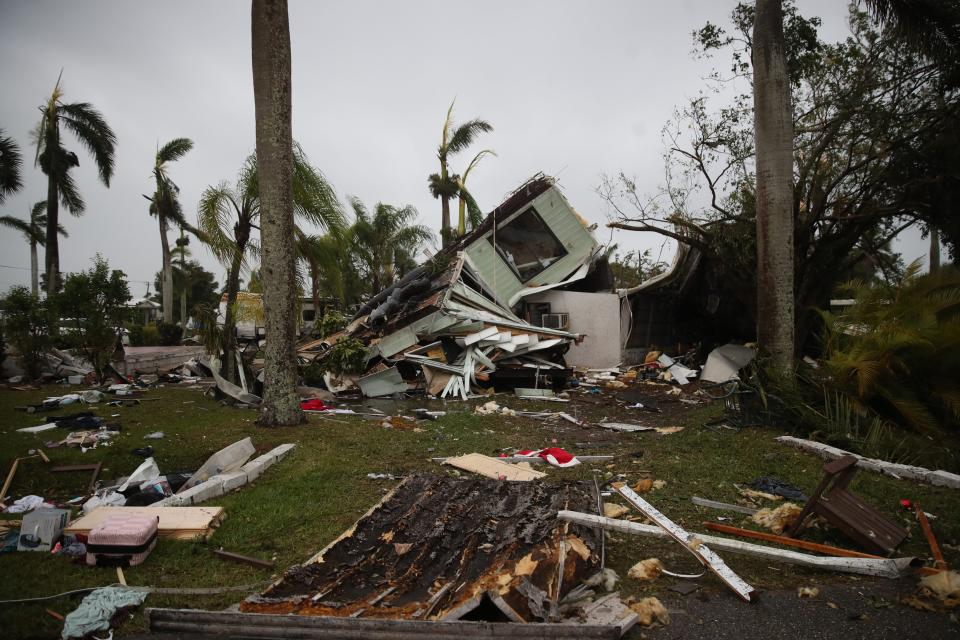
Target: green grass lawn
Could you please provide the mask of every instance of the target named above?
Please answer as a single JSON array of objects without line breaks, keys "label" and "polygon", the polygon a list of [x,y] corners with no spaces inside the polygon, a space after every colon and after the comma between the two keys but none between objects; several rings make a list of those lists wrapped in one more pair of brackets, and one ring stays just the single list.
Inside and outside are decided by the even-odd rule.
[{"label": "green grass lawn", "polygon": [[[254,483],[208,503],[224,506],[228,517],[208,542],[162,541],[144,565],[124,570],[128,584],[161,587],[208,587],[267,582],[290,565],[304,561],[347,528],[395,483],[367,478],[367,473],[452,472],[429,458],[477,451],[492,454],[505,447],[534,448],[557,446],[586,455],[613,454],[614,460],[562,470],[543,466],[549,483],[623,473],[632,484],[646,472],[668,484],[645,497],[680,525],[702,531],[701,522],[728,515],[737,526],[750,526],[745,516],[696,507],[688,501],[692,494],[730,503],[740,499],[733,483],[744,483],[762,475],[773,475],[811,492],[821,477],[822,461],[774,442],[778,429],[710,432],[701,423],[722,411],[720,405],[664,404],[665,414],[640,413],[608,403],[559,405],[518,400],[502,394],[496,400],[517,409],[576,412],[582,418],[634,419],[650,425],[687,427],[681,432],[663,436],[652,433],[623,434],[522,417],[480,416],[471,412],[473,403],[431,404],[449,413],[438,421],[421,423],[422,432],[383,429],[380,420],[341,415],[325,418],[312,415],[308,424],[296,428],[266,429],[254,425],[255,411],[226,407],[192,389],[172,388],[149,391],[146,402],[134,407],[99,407],[99,416],[118,414],[124,429],[111,445],[82,453],[77,449],[45,449],[53,465],[104,462],[103,479],[129,474],[141,461],[130,450],[151,444],[162,472],[196,469],[212,452],[249,435],[260,452],[290,441],[298,447]],[[853,481],[853,490],[912,531],[899,552],[926,557],[929,553],[920,529],[897,504],[902,497],[920,501],[926,511],[939,517],[932,522],[941,544],[960,544],[960,492],[862,473]],[[83,567],[63,557],[24,552],[0,555],[0,600],[47,595],[84,587],[115,583],[115,569]],[[65,434],[62,429],[36,435],[16,433],[17,428],[38,424],[51,414],[30,415],[14,409],[69,390],[56,386],[38,391],[0,391],[0,472],[4,477],[14,458]],[[698,571],[694,560],[674,543],[613,534],[607,547],[608,564],[624,577],[630,565],[651,556],[659,557],[668,569],[684,574]],[[79,596],[28,604],[0,604],[0,626],[4,637],[56,637],[62,625],[44,612],[45,607],[66,615],[79,601]],[[54,474],[36,457],[21,463],[10,493],[14,498],[32,493],[57,501],[81,495],[89,479],[87,473]],[[761,562],[726,553],[727,563],[758,589],[859,579]],[[217,609],[238,602],[246,593],[211,596],[150,595],[145,605]],[[275,571],[236,564],[211,556],[209,549],[219,548],[276,561]],[[621,586],[624,595],[654,595],[673,583],[665,577],[645,586],[626,578]],[[851,547],[838,532],[826,530],[807,534],[808,539]],[[120,632],[143,629],[143,616],[138,613]],[[710,591],[724,588],[707,575],[699,581]],[[144,440],[143,435],[160,429],[167,433],[163,440]],[[960,562],[960,553],[947,546],[947,561]],[[389,412],[388,402],[375,405]],[[413,400],[405,408],[423,405]]]}]

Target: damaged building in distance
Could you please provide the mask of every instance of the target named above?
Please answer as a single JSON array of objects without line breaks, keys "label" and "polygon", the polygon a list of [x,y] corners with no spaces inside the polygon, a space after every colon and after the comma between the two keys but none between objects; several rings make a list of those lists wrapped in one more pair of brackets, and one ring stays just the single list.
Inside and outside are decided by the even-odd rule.
[{"label": "damaged building in distance", "polygon": [[612,368],[625,361],[624,348],[634,331],[632,307],[626,293],[614,291],[611,271],[591,225],[574,210],[553,179],[539,174],[518,188],[475,229],[369,300],[342,332],[301,346],[299,355],[305,362],[325,360],[336,343],[346,338],[358,338],[367,348],[365,370],[354,375],[326,376],[329,388],[336,391],[356,386],[367,396],[381,396],[423,387],[430,395],[465,397],[477,389],[492,386],[496,388],[560,386],[575,368]]}]

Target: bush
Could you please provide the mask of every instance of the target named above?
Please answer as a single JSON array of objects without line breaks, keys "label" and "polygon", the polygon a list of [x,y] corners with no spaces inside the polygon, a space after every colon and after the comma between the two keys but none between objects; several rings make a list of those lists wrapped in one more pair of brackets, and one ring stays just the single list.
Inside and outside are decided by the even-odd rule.
[{"label": "bush", "polygon": [[330,350],[327,356],[320,365],[322,372],[329,372],[336,376],[358,374],[365,371],[367,358],[367,349],[363,343],[355,338],[346,338],[336,343]]},{"label": "bush", "polygon": [[347,324],[347,318],[336,310],[330,310],[318,321],[316,330],[320,338],[325,338],[334,334],[342,330]]},{"label": "bush", "polygon": [[183,330],[180,326],[173,324],[161,323],[156,326],[159,336],[159,342],[161,346],[175,346],[180,344],[182,338]]},{"label": "bush", "polygon": [[6,338],[17,351],[19,362],[31,379],[39,378],[45,355],[53,345],[50,328],[50,311],[45,301],[32,294],[25,286],[14,286],[0,302],[5,316],[4,322]]},{"label": "bush", "polygon": [[104,380],[104,368],[108,364],[117,344],[119,333],[128,319],[129,311],[125,306],[131,297],[122,271],[110,269],[106,260],[97,254],[93,269],[66,275],[63,291],[55,298],[61,316],[67,318],[64,334],[69,343],[78,349],[92,365],[99,379]]}]

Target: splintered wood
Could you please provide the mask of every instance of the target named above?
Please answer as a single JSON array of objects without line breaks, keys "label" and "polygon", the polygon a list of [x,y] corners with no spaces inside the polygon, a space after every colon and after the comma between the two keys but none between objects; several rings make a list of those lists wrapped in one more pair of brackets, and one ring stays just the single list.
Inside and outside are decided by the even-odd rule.
[{"label": "splintered wood", "polygon": [[580,482],[557,486],[526,482],[511,483],[472,478],[460,479],[444,476],[418,475],[406,478],[390,496],[309,563],[294,566],[260,596],[247,599],[240,608],[247,612],[370,618],[407,618],[421,620],[456,620],[461,619],[530,622],[549,620],[552,606],[598,568],[599,560],[592,550],[599,547],[599,534],[589,527],[557,524],[555,513],[566,506],[588,510],[596,504],[592,483]]},{"label": "splintered wood", "polygon": [[696,536],[686,531],[668,518],[627,486],[617,486],[617,490],[627,501],[661,528],[672,538],[685,547],[745,601],[751,601],[751,594],[754,589],[735,573],[711,550]]}]

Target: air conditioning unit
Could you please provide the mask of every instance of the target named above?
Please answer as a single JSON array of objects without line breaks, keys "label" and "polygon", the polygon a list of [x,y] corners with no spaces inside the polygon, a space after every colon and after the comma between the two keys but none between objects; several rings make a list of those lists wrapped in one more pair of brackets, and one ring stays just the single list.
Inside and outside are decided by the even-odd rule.
[{"label": "air conditioning unit", "polygon": [[569,327],[569,313],[550,313],[541,315],[541,322],[543,327],[551,329],[564,330]]}]

